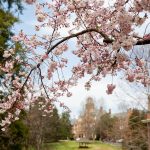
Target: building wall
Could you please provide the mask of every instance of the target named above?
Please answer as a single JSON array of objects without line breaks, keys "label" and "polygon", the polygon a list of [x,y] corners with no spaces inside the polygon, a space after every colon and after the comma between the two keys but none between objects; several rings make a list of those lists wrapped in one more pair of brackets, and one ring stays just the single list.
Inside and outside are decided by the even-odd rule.
[{"label": "building wall", "polygon": [[74,137],[75,139],[80,138],[91,139],[95,139],[96,135],[95,133],[96,129],[96,122],[97,118],[101,118],[99,117],[105,113],[105,112],[101,106],[99,110],[98,111],[97,113],[96,110],[93,99],[90,96],[86,101],[85,109],[83,115],[78,118],[75,122],[73,126],[73,130],[72,131],[74,135]]}]

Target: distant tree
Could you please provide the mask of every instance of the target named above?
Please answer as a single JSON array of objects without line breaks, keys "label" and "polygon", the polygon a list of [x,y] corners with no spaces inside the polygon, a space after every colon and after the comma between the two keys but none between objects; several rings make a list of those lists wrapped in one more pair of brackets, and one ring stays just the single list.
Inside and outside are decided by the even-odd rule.
[{"label": "distant tree", "polygon": [[33,106],[32,104],[31,106],[27,116],[27,124],[29,127],[29,136],[28,140],[27,145],[31,145],[37,149],[35,150],[40,150],[42,149],[42,145],[44,142],[48,142],[57,141],[60,139],[60,120],[57,108],[55,107],[52,112],[51,110],[48,112],[47,112],[52,105],[49,103],[46,104],[48,105],[44,105],[44,104],[46,100],[41,96],[37,98],[36,103],[35,101]]},{"label": "distant tree", "polygon": [[63,112],[60,119],[60,138],[63,139],[71,138],[72,134],[71,136],[71,127],[70,114],[67,112]]},{"label": "distant tree", "polygon": [[[22,11],[23,7],[22,6],[22,1],[20,0],[0,0],[0,23],[1,21],[0,26],[0,63],[4,62],[9,59],[7,59],[3,57],[4,51],[5,50],[12,44],[10,44],[11,38],[14,34],[12,31],[12,27],[13,27],[15,23],[19,22],[19,19],[13,15],[15,14],[13,13],[9,10],[15,9],[13,8],[17,6],[17,9],[20,11]],[[18,46],[18,43],[14,44],[16,45],[17,44]],[[8,7],[3,7],[6,6]]]},{"label": "distant tree", "polygon": [[[19,4],[21,7],[21,1],[19,0],[0,0],[0,87],[1,85],[0,94],[0,100],[3,103],[7,101],[8,101],[8,93],[9,93],[16,89],[14,85],[14,84],[10,78],[19,80],[17,81],[19,82],[15,84],[19,85],[20,84],[22,75],[20,73],[26,74],[25,73],[25,67],[22,66],[22,62],[23,63],[25,59],[24,50],[22,47],[21,43],[17,42],[16,43],[12,42],[11,38],[14,34],[12,31],[14,24],[19,22],[19,20],[11,11],[15,6],[16,5],[20,11],[22,10],[20,6],[19,8]],[[14,68],[13,67],[12,72],[10,75],[6,70],[10,67],[11,69],[10,64],[8,63],[6,63],[6,61],[10,62],[11,58],[13,58],[16,57],[17,59],[16,58],[13,62]],[[2,69],[3,66],[7,66],[7,69],[5,70]],[[3,8],[3,4],[5,7],[7,4],[8,8],[8,9],[4,7]],[[7,78],[7,81],[4,82],[4,78]],[[20,61],[18,61],[18,58],[19,58],[23,59]],[[5,101],[1,100],[5,98],[6,98]],[[16,102],[16,106],[18,107],[18,105]],[[3,114],[7,116],[7,113]],[[18,76],[17,78],[15,77]],[[23,90],[22,93],[23,95]],[[3,87],[2,85],[3,83]]]},{"label": "distant tree", "polygon": [[27,142],[27,146],[31,145],[37,149],[35,150],[39,150],[43,147],[42,146],[44,139],[44,131],[43,133],[45,126],[44,128],[45,124],[44,118],[45,119],[43,115],[42,104],[44,103],[45,99],[42,97],[38,97],[35,103],[33,104],[35,105],[31,105],[29,109],[26,121],[29,128],[29,136]]},{"label": "distant tree", "polygon": [[3,150],[23,150],[21,149],[25,146],[25,142],[28,137],[28,128],[25,124],[24,121],[26,114],[23,110],[20,115],[20,119],[16,121],[11,124],[6,132],[2,132],[0,129],[0,149]]},{"label": "distant tree", "polygon": [[44,137],[46,142],[55,142],[59,140],[60,138],[60,119],[57,108],[55,107],[50,117],[49,118],[45,117],[44,119],[46,119],[46,123],[44,129],[45,127],[44,132],[45,132]]},{"label": "distant tree", "polygon": [[99,125],[99,129],[100,139],[103,140],[114,140],[115,137],[114,136],[115,132],[114,134],[115,130],[114,132],[115,126],[115,122],[116,124],[117,119],[116,117],[112,117],[110,113],[107,113],[103,114],[100,118]]},{"label": "distant tree", "polygon": [[[16,12],[18,9],[21,13],[23,9],[22,1],[23,2],[22,0],[0,0],[0,6],[8,10],[9,10],[13,7],[15,10],[16,8]],[[17,7],[15,7],[15,6],[16,6]]]},{"label": "distant tree", "polygon": [[129,119],[128,127],[126,132],[125,137],[123,144],[123,149],[126,150],[148,150],[147,135],[147,128],[146,124],[144,124],[143,125],[142,120],[144,120],[145,114],[146,113],[137,109],[133,109],[132,113]]},{"label": "distant tree", "polygon": [[[0,0],[0,66],[4,65],[6,61],[9,61],[11,57],[17,56],[22,58],[22,60],[26,57],[21,54],[23,54],[23,50],[21,44],[17,43],[16,43],[12,45],[11,37],[13,36],[12,27],[13,27],[15,23],[19,22],[19,20],[14,14],[11,10],[14,10],[14,8],[20,11],[21,12],[23,7],[21,5],[22,1],[20,0]],[[23,112],[21,108],[18,104],[18,111],[20,111],[20,119],[13,122],[8,128],[5,133],[0,130],[0,149],[3,150],[20,150],[25,146],[25,142],[27,138],[28,134],[28,127],[25,125],[24,121],[26,114],[24,111]],[[12,91],[12,83],[8,86],[7,87],[5,83],[2,89],[1,87],[0,94],[0,102],[5,96],[7,99],[7,93]],[[15,60],[14,63],[14,67],[12,75],[14,79],[18,74],[19,76],[19,72],[24,70],[19,61]],[[4,82],[3,78],[7,76],[7,72],[6,74],[1,68],[0,70],[0,85]],[[6,111],[4,114],[0,114],[0,123],[8,114]],[[9,55],[8,49],[9,49],[12,48],[11,50],[12,56],[4,57],[4,55]],[[0,127],[1,130],[3,128],[1,127]]]},{"label": "distant tree", "polygon": [[[12,26],[19,20],[17,18],[12,15],[14,14],[10,14],[12,13],[6,11],[1,8],[0,9],[0,22],[1,20],[0,29],[0,37],[1,51],[3,50],[3,52],[6,47],[7,49],[8,43],[8,42],[10,39],[10,38],[13,34],[11,30]],[[1,57],[3,56],[2,54]]]}]

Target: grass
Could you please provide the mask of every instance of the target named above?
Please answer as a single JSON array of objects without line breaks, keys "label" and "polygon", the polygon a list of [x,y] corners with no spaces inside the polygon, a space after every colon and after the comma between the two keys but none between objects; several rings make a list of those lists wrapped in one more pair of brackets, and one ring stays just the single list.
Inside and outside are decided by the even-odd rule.
[{"label": "grass", "polygon": [[55,143],[51,143],[47,144],[44,146],[44,150],[120,150],[122,149],[117,146],[115,146],[108,144],[97,142],[92,142],[91,145],[90,143],[88,148],[78,148],[78,146],[79,146],[77,142],[73,141],[60,141],[62,142]]}]

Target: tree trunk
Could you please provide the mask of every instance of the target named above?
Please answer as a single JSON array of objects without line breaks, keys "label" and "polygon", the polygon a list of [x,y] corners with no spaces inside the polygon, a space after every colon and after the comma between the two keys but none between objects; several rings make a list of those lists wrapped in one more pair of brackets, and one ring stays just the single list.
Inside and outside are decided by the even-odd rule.
[{"label": "tree trunk", "polygon": [[[150,123],[149,121],[147,127],[148,125],[148,150],[150,150]],[[150,115],[150,94],[148,97],[148,112],[147,117],[148,115],[147,119],[150,119],[149,117]]]},{"label": "tree trunk", "polygon": [[148,150],[150,150],[150,123],[148,123]]}]

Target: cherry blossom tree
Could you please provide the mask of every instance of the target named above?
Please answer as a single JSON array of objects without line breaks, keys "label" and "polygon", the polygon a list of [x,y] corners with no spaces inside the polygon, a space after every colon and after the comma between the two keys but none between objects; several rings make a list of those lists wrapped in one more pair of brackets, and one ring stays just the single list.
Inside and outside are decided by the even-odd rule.
[{"label": "cherry blossom tree", "polygon": [[[126,80],[130,82],[137,82],[146,87],[150,84],[149,69],[149,56],[146,60],[136,54],[136,46],[141,45],[150,44],[150,35],[145,32],[141,33],[142,28],[147,22],[150,17],[150,0],[115,0],[111,3],[107,3],[103,0],[52,0],[49,2],[41,3],[36,0],[25,0],[26,4],[35,5],[35,16],[38,22],[35,26],[36,35],[28,35],[23,31],[21,30],[18,35],[12,36],[12,41],[15,43],[21,43],[25,49],[24,54],[27,58],[23,60],[18,56],[13,55],[14,51],[13,46],[10,48],[5,50],[3,56],[7,61],[0,66],[0,70],[5,73],[4,77],[1,82],[3,87],[7,94],[0,104],[0,113],[6,113],[6,118],[1,122],[2,130],[4,130],[12,121],[17,119],[21,109],[26,109],[29,105],[37,100],[37,91],[41,91],[45,93],[45,103],[42,108],[48,104],[50,104],[48,108],[50,108],[44,112],[48,112],[53,108],[53,104],[56,102],[60,103],[60,106],[69,111],[71,111],[65,105],[57,100],[58,97],[66,95],[68,98],[73,94],[68,90],[72,86],[76,86],[79,79],[89,74],[90,78],[85,84],[85,88],[89,90],[92,85],[92,81],[99,81],[108,74],[114,77],[119,73],[123,74]],[[71,74],[68,78],[64,77],[64,73],[65,69],[68,65],[72,58],[64,56],[68,51],[73,53],[79,61],[79,62],[70,69]],[[14,65],[17,60],[23,66],[24,70],[20,72],[18,76],[13,77]],[[107,86],[106,93],[111,94],[116,87],[112,80]],[[69,43],[70,39],[74,39],[75,47],[72,49]],[[41,35],[40,31],[44,29],[47,30],[47,34]],[[62,33],[61,30],[65,31],[65,37]],[[141,53],[143,53],[143,49],[141,47]],[[11,89],[7,88],[11,85]],[[146,30],[148,26],[144,29]]]}]

